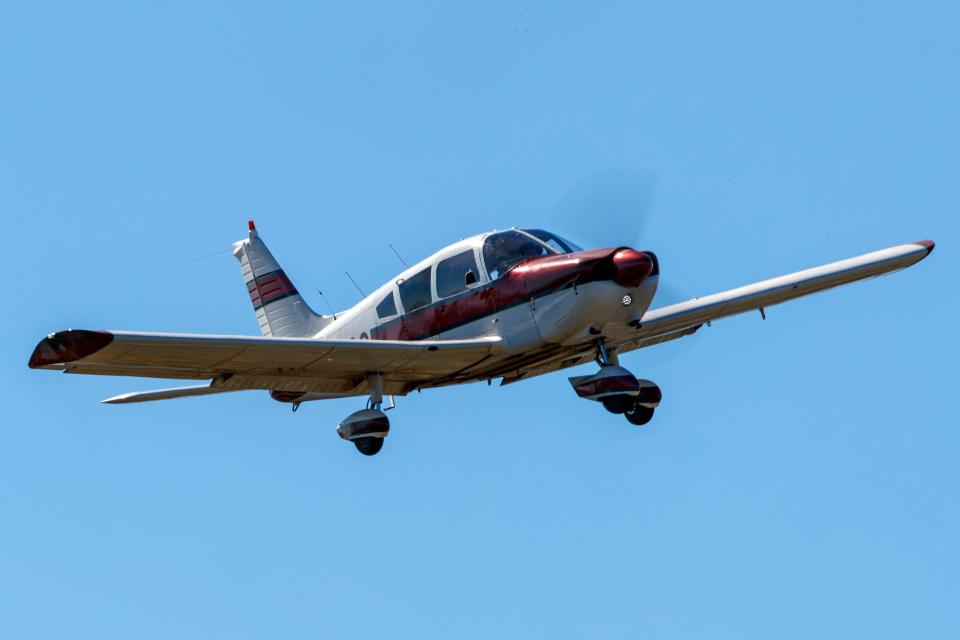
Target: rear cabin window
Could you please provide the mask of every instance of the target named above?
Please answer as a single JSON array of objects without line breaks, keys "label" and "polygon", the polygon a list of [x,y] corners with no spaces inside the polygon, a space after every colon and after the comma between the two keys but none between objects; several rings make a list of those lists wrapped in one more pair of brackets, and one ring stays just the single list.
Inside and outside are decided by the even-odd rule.
[{"label": "rear cabin window", "polygon": [[478,276],[479,272],[473,250],[468,250],[439,262],[437,266],[437,293],[441,299],[461,292],[467,289],[469,283],[475,283],[479,280]]},{"label": "rear cabin window", "polygon": [[398,287],[401,300],[404,310],[407,313],[423,307],[429,305],[432,300],[430,288],[430,268],[428,267],[399,283]]},{"label": "rear cabin window", "polygon": [[386,298],[385,298],[377,305],[376,310],[378,317],[382,319],[397,315],[397,309],[395,301],[394,293],[390,292]]}]

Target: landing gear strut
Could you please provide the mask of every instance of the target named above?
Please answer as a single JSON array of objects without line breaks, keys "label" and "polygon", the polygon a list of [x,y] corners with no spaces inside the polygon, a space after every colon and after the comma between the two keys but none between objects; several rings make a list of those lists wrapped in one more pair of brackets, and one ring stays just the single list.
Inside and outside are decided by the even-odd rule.
[{"label": "landing gear strut", "polygon": [[655,409],[660,403],[662,395],[658,386],[649,380],[639,380],[628,370],[620,366],[615,352],[608,351],[602,340],[598,339],[595,346],[596,350],[595,358],[601,370],[594,375],[573,377],[569,379],[576,393],[581,397],[599,402],[611,413],[624,415],[632,425],[645,425],[652,419]]}]

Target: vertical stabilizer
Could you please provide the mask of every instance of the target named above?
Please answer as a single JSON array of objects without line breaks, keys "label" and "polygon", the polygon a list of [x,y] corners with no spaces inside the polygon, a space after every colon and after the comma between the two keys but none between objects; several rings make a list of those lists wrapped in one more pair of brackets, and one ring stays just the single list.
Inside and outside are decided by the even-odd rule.
[{"label": "vertical stabilizer", "polygon": [[311,337],[332,321],[332,317],[318,315],[311,309],[274,258],[259,236],[252,219],[249,223],[249,234],[247,239],[234,243],[233,254],[237,259],[263,335],[277,337]]}]

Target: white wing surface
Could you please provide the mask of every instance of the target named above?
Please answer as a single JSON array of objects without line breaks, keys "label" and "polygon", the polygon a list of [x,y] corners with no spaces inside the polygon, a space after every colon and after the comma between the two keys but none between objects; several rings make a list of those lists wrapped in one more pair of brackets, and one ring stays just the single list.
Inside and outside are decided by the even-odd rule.
[{"label": "white wing surface", "polygon": [[38,344],[29,362],[31,368],[58,369],[70,373],[204,380],[211,380],[211,390],[265,389],[294,392],[361,393],[366,390],[366,374],[379,373],[383,376],[385,393],[402,395],[426,383],[441,380],[492,356],[503,348],[503,341],[496,337],[450,341],[409,341],[339,340],[73,330],[68,330],[49,335]]},{"label": "white wing surface", "polygon": [[618,352],[649,346],[651,339],[659,337],[670,339],[691,333],[702,324],[749,311],[758,311],[786,301],[857,281],[874,277],[909,267],[926,257],[934,249],[934,243],[928,239],[896,246],[844,260],[778,277],[684,302],[650,310],[638,321],[634,322],[635,332],[616,346]]}]

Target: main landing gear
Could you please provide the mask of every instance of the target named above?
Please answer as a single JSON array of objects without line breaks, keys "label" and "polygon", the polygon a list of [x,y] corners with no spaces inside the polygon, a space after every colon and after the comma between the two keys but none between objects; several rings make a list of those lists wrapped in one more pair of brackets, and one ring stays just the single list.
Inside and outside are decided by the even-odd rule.
[{"label": "main landing gear", "polygon": [[656,407],[660,404],[662,397],[659,387],[650,380],[639,380],[628,370],[619,366],[616,354],[609,354],[602,341],[598,341],[596,359],[601,368],[597,374],[568,378],[578,396],[599,402],[611,413],[624,415],[628,422],[635,425],[646,425],[652,418]]},{"label": "main landing gear", "polygon": [[353,413],[339,424],[337,431],[341,438],[352,442],[360,453],[367,456],[372,456],[378,453],[382,448],[384,440],[389,431],[389,421],[385,413],[381,410],[383,401],[383,382],[380,374],[373,374],[368,377],[370,396],[366,408]]}]

